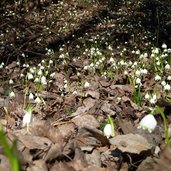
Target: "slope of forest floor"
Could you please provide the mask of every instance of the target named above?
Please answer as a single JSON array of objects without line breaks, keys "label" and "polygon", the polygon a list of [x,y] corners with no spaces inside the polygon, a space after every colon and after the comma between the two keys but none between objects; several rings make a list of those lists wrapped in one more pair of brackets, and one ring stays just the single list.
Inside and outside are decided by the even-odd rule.
[{"label": "slope of forest floor", "polygon": [[[170,101],[171,97],[171,53],[167,28],[171,14],[159,13],[164,10],[170,5],[166,2],[155,1],[155,10],[150,8],[150,4],[142,0],[116,1],[64,0],[52,2],[46,0],[42,1],[17,3],[0,3],[0,56],[1,60],[0,67],[0,99],[1,123],[3,130],[10,145],[17,139],[17,154],[22,170],[35,171],[80,171],[118,171],[147,171],[171,170],[170,165],[171,159],[170,154],[171,120],[170,113],[171,105]],[[153,114],[157,124],[156,129],[139,128],[141,119],[149,114]],[[11,170],[10,162],[5,152],[1,146],[0,161],[0,170]],[[110,136],[105,136],[103,131],[106,125],[112,122],[114,126]],[[30,124],[25,124],[25,117],[28,113],[31,118]],[[165,18],[165,22],[161,20],[160,15]],[[161,32],[161,28],[166,32]]]}]

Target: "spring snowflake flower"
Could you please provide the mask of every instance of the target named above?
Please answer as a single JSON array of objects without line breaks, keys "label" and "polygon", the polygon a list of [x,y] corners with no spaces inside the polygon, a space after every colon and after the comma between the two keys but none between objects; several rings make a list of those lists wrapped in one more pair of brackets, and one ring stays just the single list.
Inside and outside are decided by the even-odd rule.
[{"label": "spring snowflake flower", "polygon": [[141,128],[145,130],[146,128],[149,132],[150,134],[153,130],[154,132],[155,127],[156,129],[157,123],[157,122],[154,116],[150,114],[149,114],[144,117],[142,119],[139,124],[138,128]]},{"label": "spring snowflake flower", "polygon": [[140,70],[136,70],[135,75],[138,76],[141,74]]},{"label": "spring snowflake flower", "polygon": [[111,124],[106,124],[103,131],[105,136],[108,138],[112,136],[112,128]]},{"label": "spring snowflake flower", "polygon": [[29,95],[29,100],[33,100],[34,98],[34,96],[31,92]]},{"label": "spring snowflake flower", "polygon": [[141,73],[143,74],[147,74],[148,73],[147,69],[141,69]]},{"label": "spring snowflake flower", "polygon": [[164,82],[163,80],[161,83],[162,86],[165,86],[166,84],[165,80]]},{"label": "spring snowflake flower", "polygon": [[135,54],[138,55],[140,55],[140,50],[136,50]]},{"label": "spring snowflake flower", "polygon": [[163,42],[162,47],[163,49],[167,49],[167,45],[164,43]]},{"label": "spring snowflake flower", "polygon": [[47,85],[47,81],[45,76],[42,76],[41,78],[41,82],[43,85]]},{"label": "spring snowflake flower", "polygon": [[39,78],[37,76],[34,81],[36,83],[40,82],[39,81]]},{"label": "spring snowflake flower", "polygon": [[51,60],[49,60],[49,64],[53,64],[53,61]]},{"label": "spring snowflake flower", "polygon": [[86,81],[84,85],[84,88],[88,88],[90,86],[89,82]]},{"label": "spring snowflake flower", "polygon": [[168,64],[166,64],[165,69],[168,70],[170,69],[170,65]]},{"label": "spring snowflake flower", "polygon": [[136,78],[136,84],[141,84],[141,79],[140,78]]},{"label": "spring snowflake flower", "polygon": [[153,53],[158,54],[159,53],[159,49],[158,48],[154,48],[156,49],[153,49]]},{"label": "spring snowflake flower", "polygon": [[41,69],[38,71],[38,75],[41,76],[43,73]]},{"label": "spring snowflake flower", "polygon": [[151,104],[155,104],[157,102],[157,98],[156,94],[153,94],[150,100],[150,101]]},{"label": "spring snowflake flower", "polygon": [[27,131],[29,131],[29,125],[31,121],[32,112],[32,108],[31,107],[27,110],[29,111],[25,111],[25,114],[24,114],[22,122],[23,122],[23,127],[27,127]]},{"label": "spring snowflake flower", "polygon": [[30,68],[30,71],[33,75],[35,71],[33,68]]},{"label": "spring snowflake flower", "polygon": [[128,75],[128,71],[124,71],[124,75]]},{"label": "spring snowflake flower", "polygon": [[158,61],[155,63],[159,66],[161,64],[160,61]]},{"label": "spring snowflake flower", "polygon": [[36,104],[41,103],[41,100],[38,96],[35,100],[35,103],[38,103]]},{"label": "spring snowflake flower", "polygon": [[11,78],[9,81],[9,85],[10,83],[11,85],[15,83],[14,82]]},{"label": "spring snowflake flower", "polygon": [[150,96],[147,92],[145,95],[145,99],[149,99],[150,97]]},{"label": "spring snowflake flower", "polygon": [[171,80],[171,76],[169,75],[167,78],[167,80],[171,81],[169,80]]},{"label": "spring snowflake flower", "polygon": [[167,83],[164,87],[164,90],[169,91],[171,88],[171,86],[168,84]]},{"label": "spring snowflake flower", "polygon": [[54,72],[50,74],[50,76],[52,79],[55,75],[55,72]]},{"label": "spring snowflake flower", "polygon": [[27,73],[27,77],[29,81],[30,80],[34,78],[32,73]]},{"label": "spring snowflake flower", "polygon": [[12,90],[9,95],[10,98],[14,98],[15,96],[15,94]]},{"label": "spring snowflake flower", "polygon": [[154,81],[158,81],[161,80],[161,76],[157,75],[156,75],[154,79],[156,80]]}]

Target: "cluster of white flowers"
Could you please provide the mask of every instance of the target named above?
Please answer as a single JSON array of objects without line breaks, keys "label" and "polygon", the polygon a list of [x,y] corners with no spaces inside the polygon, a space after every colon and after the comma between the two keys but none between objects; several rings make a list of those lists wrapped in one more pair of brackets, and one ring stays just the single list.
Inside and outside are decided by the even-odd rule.
[{"label": "cluster of white flowers", "polygon": [[145,99],[150,100],[148,101],[152,104],[155,104],[157,101],[157,95],[156,94],[152,94],[146,93],[145,95]]}]

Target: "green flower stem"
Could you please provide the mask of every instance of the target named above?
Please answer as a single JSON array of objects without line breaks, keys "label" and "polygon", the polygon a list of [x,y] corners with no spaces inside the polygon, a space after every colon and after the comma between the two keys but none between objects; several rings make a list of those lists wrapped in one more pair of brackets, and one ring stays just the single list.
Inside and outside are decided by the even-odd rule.
[{"label": "green flower stem", "polygon": [[114,137],[115,135],[115,131],[114,124],[113,120],[110,115],[106,115],[108,116],[109,125],[110,123],[112,130],[112,135],[110,136]]},{"label": "green flower stem", "polygon": [[155,112],[159,112],[161,114],[163,121],[164,126],[165,140],[166,138],[165,142],[166,140],[166,146],[169,147],[170,147],[170,140],[168,132],[168,126],[167,121],[165,116],[164,111],[162,108],[157,105],[155,107],[151,112],[153,115],[154,113]]}]

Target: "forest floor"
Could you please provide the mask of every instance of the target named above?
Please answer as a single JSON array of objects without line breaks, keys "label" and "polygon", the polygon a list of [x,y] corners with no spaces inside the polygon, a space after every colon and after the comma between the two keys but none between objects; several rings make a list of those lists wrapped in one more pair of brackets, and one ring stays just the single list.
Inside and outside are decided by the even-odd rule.
[{"label": "forest floor", "polygon": [[[0,69],[0,99],[1,123],[3,130],[10,145],[17,139],[17,151],[14,155],[18,156],[22,170],[35,171],[92,171],[135,171],[152,171],[171,170],[170,166],[171,158],[170,142],[171,130],[170,104],[171,94],[170,89],[171,77],[170,73],[171,55],[171,50],[165,43],[160,47],[155,47],[156,38],[154,29],[148,26],[147,14],[142,6],[133,0],[121,2],[112,6],[102,1],[94,2],[74,0],[63,0],[52,3],[43,0],[41,4],[32,3],[22,4],[8,4],[0,9],[0,54],[1,58]],[[9,161],[3,148],[1,146],[0,159],[0,169],[6,171],[11,170]],[[141,119],[149,114],[155,115],[153,120],[146,121],[144,129],[139,128]],[[106,124],[112,125],[112,132],[106,137],[104,130]],[[155,119],[157,126],[152,127]]]}]

